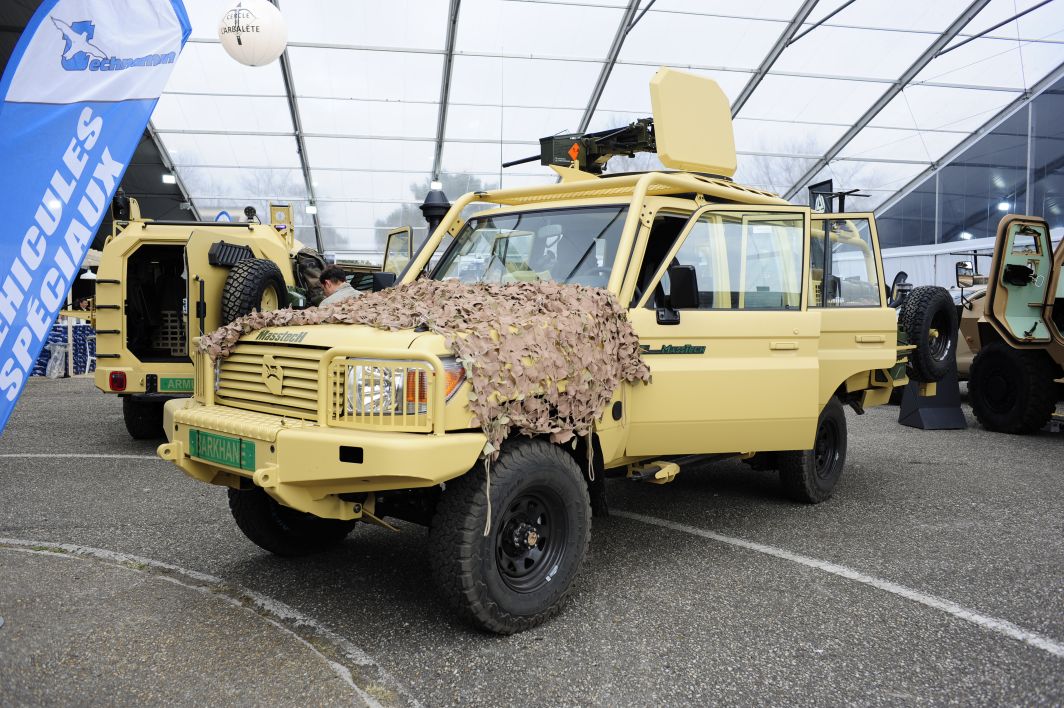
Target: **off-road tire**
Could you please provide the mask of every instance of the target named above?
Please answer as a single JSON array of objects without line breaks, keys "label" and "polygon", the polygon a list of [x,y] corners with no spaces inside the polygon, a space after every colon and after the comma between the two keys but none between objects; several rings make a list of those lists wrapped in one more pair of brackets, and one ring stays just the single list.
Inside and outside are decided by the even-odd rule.
[{"label": "off-road tire", "polygon": [[[909,353],[909,372],[912,379],[924,382],[938,382],[955,366],[958,331],[957,310],[952,298],[946,289],[935,286],[922,286],[914,289],[905,301],[899,314],[899,326],[907,333],[909,344],[916,344],[916,349]],[[937,337],[930,336],[933,329],[939,333]]]},{"label": "off-road tire", "polygon": [[221,301],[221,322],[226,325],[238,318],[260,309],[263,296],[269,288],[273,290],[278,304],[278,309],[282,309],[288,305],[287,285],[277,264],[272,261],[264,259],[244,259],[231,268],[223,287]]},{"label": "off-road tire", "polygon": [[819,416],[814,448],[809,450],[780,452],[776,455],[780,478],[785,494],[795,502],[814,504],[825,501],[831,497],[845,467],[847,444],[847,427],[844,409],[840,401],[833,397],[824,408]]},{"label": "off-road tire", "polygon": [[[446,483],[430,527],[429,554],[433,575],[443,597],[465,621],[480,629],[505,635],[535,627],[560,612],[586,555],[591,531],[591,511],[587,486],[573,457],[566,451],[539,438],[508,443],[490,470],[491,530],[486,538],[484,532],[489,509],[485,487],[485,470],[480,462],[466,475]],[[541,532],[539,554],[529,565],[519,553],[535,553],[531,545],[522,550],[517,541],[524,532],[521,525],[528,520]],[[536,516],[533,500],[538,498],[543,514]]]},{"label": "off-road tire", "polygon": [[141,399],[131,396],[126,396],[122,398],[124,422],[129,435],[135,440],[145,440],[160,439],[165,437],[163,426],[163,402]]},{"label": "off-road tire", "polygon": [[1055,410],[1057,388],[1054,384],[1056,372],[1050,359],[1041,351],[1026,351],[1014,349],[1003,342],[994,342],[981,349],[972,362],[968,384],[969,400],[976,418],[985,429],[996,432],[1026,434],[1039,430],[1047,424]]},{"label": "off-road tire", "polygon": [[247,538],[263,549],[280,556],[293,557],[309,555],[337,545],[347,536],[358,522],[354,520],[348,521],[321,518],[283,506],[277,502],[261,488],[246,490],[228,489],[229,508],[237,525]]}]

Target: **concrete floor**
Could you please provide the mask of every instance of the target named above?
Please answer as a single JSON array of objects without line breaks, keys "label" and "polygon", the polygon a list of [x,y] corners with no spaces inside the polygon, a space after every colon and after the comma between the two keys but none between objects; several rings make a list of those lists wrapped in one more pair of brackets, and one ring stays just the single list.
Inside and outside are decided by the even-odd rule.
[{"label": "concrete floor", "polygon": [[1059,704],[1064,701],[1064,435],[1047,433],[1021,438],[986,433],[970,418],[967,431],[923,432],[896,425],[897,408],[877,408],[861,418],[851,413],[848,468],[831,502],[802,507],[783,500],[776,477],[730,461],[686,471],[664,488],[610,481],[610,505],[621,514],[595,522],[591,555],[567,610],[543,627],[507,639],[479,634],[455,622],[432,591],[422,528],[403,524],[398,534],[375,528],[359,528],[340,549],[310,559],[284,560],[263,553],[240,534],[228,514],[224,491],[194,482],[152,455],[154,445],[127,439],[118,401],[95,392],[88,380],[31,380],[0,445],[0,704],[309,704],[643,705],[678,704]]}]

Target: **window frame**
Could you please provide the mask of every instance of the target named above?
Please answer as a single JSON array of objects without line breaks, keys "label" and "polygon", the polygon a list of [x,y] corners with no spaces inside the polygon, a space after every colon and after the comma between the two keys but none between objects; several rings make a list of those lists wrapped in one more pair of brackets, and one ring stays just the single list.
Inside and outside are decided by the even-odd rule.
[{"label": "window frame", "polygon": [[[848,305],[832,306],[810,301],[809,308],[827,311],[870,309],[884,308],[887,300],[886,286],[884,282],[884,265],[879,244],[877,227],[874,212],[832,212],[830,213],[817,213],[811,216],[809,238],[812,238],[811,221],[847,220],[851,221],[866,220],[869,226],[869,234],[872,251],[871,256],[875,266],[878,282],[879,304]],[[829,249],[825,248],[824,277],[831,274],[830,266]],[[807,269],[812,264],[806,263]]]},{"label": "window frame", "polygon": [[808,255],[810,247],[811,221],[809,208],[793,205],[727,204],[714,204],[705,205],[692,213],[688,221],[651,280],[649,286],[639,299],[636,308],[645,308],[671,262],[685,243],[702,216],[711,213],[728,213],[745,212],[744,222],[748,221],[749,216],[757,217],[765,214],[764,220],[773,220],[772,214],[785,214],[802,218],[803,231],[801,261],[801,273],[799,279],[800,290],[799,305],[797,309],[781,308],[764,309],[760,308],[743,309],[735,308],[695,308],[682,310],[686,312],[702,311],[707,312],[742,312],[746,313],[765,312],[771,313],[790,312],[804,312],[808,309],[810,264]]}]

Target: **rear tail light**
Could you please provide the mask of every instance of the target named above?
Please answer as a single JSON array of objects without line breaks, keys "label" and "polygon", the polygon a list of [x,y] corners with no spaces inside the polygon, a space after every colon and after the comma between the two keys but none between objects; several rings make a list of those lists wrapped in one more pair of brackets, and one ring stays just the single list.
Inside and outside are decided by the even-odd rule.
[{"label": "rear tail light", "polygon": [[125,391],[127,383],[126,374],[127,373],[118,371],[116,372],[110,372],[108,381],[110,390],[115,391]]}]

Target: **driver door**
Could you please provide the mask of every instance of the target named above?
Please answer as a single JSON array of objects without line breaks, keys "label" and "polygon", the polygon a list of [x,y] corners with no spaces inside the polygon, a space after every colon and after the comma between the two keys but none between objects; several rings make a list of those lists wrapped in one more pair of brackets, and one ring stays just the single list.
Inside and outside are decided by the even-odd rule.
[{"label": "driver door", "polygon": [[999,223],[987,294],[986,316],[1003,336],[1019,347],[1046,345],[1060,334],[1052,322],[1052,307],[1059,279],[1059,261],[1056,266],[1058,276],[1054,277],[1054,256],[1047,223],[1035,217],[1019,216],[1007,216]]},{"label": "driver door", "polygon": [[[821,315],[807,310],[809,212],[790,206],[711,206],[696,211],[629,315],[652,373],[652,383],[629,388],[627,456],[647,456],[667,454],[807,449],[812,446],[818,414],[818,347]],[[698,306],[663,312],[670,303],[669,266],[693,267],[697,282]]]}]

